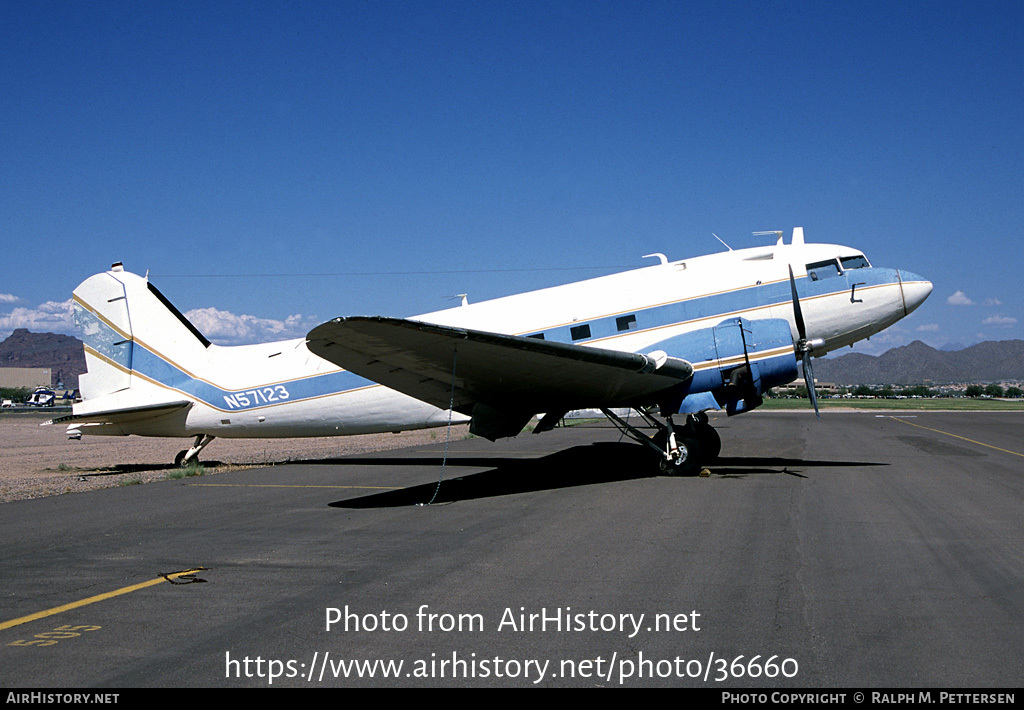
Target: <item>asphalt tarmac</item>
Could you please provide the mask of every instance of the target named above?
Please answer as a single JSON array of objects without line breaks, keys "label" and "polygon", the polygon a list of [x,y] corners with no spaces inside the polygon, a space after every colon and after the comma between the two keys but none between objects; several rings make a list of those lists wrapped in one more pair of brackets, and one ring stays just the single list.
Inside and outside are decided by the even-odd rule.
[{"label": "asphalt tarmac", "polygon": [[785,688],[832,687],[1019,687],[1024,668],[1024,415],[1009,413],[826,413],[818,423],[810,413],[755,413],[714,421],[723,438],[723,456],[706,479],[654,476],[637,446],[606,424],[571,427],[494,443],[478,439],[452,441],[438,491],[445,448],[443,430],[431,446],[9,503],[1,506],[0,686],[10,688],[469,686]]}]

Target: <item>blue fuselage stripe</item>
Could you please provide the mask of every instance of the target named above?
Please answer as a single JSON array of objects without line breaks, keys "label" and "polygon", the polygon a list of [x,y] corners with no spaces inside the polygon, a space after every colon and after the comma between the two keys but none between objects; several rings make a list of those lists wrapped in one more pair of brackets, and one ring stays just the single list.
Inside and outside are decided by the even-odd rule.
[{"label": "blue fuselage stripe", "polygon": [[[635,318],[628,330],[618,330],[618,321],[622,315],[604,317],[543,330],[533,330],[531,334],[543,333],[544,339],[557,342],[582,344],[590,341],[625,335],[635,332],[733,314],[790,302],[792,298],[789,280],[752,286],[648,308],[638,309],[631,313]],[[848,271],[844,275],[814,281],[805,277],[796,280],[799,297],[805,299],[847,292],[850,287],[846,276],[856,276],[856,282],[866,287],[899,283],[895,270],[883,268],[862,268]],[[590,337],[573,340],[570,330],[583,325],[590,325]]]},{"label": "blue fuselage stripe", "polygon": [[216,409],[231,411],[243,410],[312,399],[373,386],[377,384],[347,371],[338,371],[272,384],[258,384],[251,387],[229,390],[191,376],[136,341],[134,356],[135,372],[157,383],[195,398]]},{"label": "blue fuselage stripe", "polygon": [[[374,386],[373,382],[347,371],[338,371],[269,384],[257,384],[248,388],[228,390],[193,376],[136,340],[133,347],[125,353],[123,337],[99,319],[88,314],[84,316],[89,325],[85,337],[86,344],[102,357],[153,382],[192,397],[218,410],[238,411],[308,400]],[[786,281],[753,286],[653,307],[636,309],[634,325],[625,331],[618,330],[617,321],[621,316],[608,316],[578,323],[590,325],[590,338],[573,341],[569,325],[542,330],[546,340],[580,343],[709,318],[719,315],[733,314],[787,302],[791,299],[790,284]],[[845,292],[849,287],[845,276],[814,281],[804,278],[796,280],[801,299]],[[879,268],[863,268],[846,274],[856,274],[856,281],[867,286],[890,284],[899,281],[895,270]],[[711,386],[720,375],[716,372],[705,375],[696,372],[688,391],[700,391]]]}]

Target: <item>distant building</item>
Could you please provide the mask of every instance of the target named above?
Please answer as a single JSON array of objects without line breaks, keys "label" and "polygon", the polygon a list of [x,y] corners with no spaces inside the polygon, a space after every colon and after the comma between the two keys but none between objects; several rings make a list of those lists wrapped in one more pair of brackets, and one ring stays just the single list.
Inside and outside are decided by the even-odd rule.
[{"label": "distant building", "polygon": [[[799,378],[787,385],[775,387],[772,391],[778,396],[795,395],[798,388],[802,387],[806,388],[806,383],[803,378]],[[839,386],[833,382],[823,382],[815,379],[815,387],[818,394],[824,396],[829,396],[835,393]]]},{"label": "distant building", "polygon": [[7,367],[0,369],[0,387],[9,388],[26,388],[33,389],[37,387],[52,387],[52,368],[31,368]]}]

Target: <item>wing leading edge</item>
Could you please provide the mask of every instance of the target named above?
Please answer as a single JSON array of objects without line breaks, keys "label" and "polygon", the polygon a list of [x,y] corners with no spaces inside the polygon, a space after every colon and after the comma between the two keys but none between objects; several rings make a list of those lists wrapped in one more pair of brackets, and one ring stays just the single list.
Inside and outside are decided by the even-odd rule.
[{"label": "wing leading edge", "polygon": [[510,413],[516,422],[526,415],[523,425],[537,412],[569,411],[576,408],[625,406],[692,378],[693,367],[684,360],[668,357],[662,351],[646,354],[623,352],[385,317],[336,318],[309,331],[306,344],[313,353],[345,369],[443,409],[451,408],[484,420],[491,413]]}]

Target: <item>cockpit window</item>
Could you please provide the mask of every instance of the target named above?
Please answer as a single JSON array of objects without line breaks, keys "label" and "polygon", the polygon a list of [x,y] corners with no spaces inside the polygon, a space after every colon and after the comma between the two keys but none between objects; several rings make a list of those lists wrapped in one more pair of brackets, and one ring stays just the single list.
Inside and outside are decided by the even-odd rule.
[{"label": "cockpit window", "polygon": [[858,256],[846,257],[841,258],[842,269],[846,270],[870,267],[870,265],[867,260],[863,255],[856,255]]},{"label": "cockpit window", "polygon": [[807,264],[807,272],[812,281],[816,281],[827,278],[839,276],[841,274],[838,262],[834,259],[831,260]]}]

